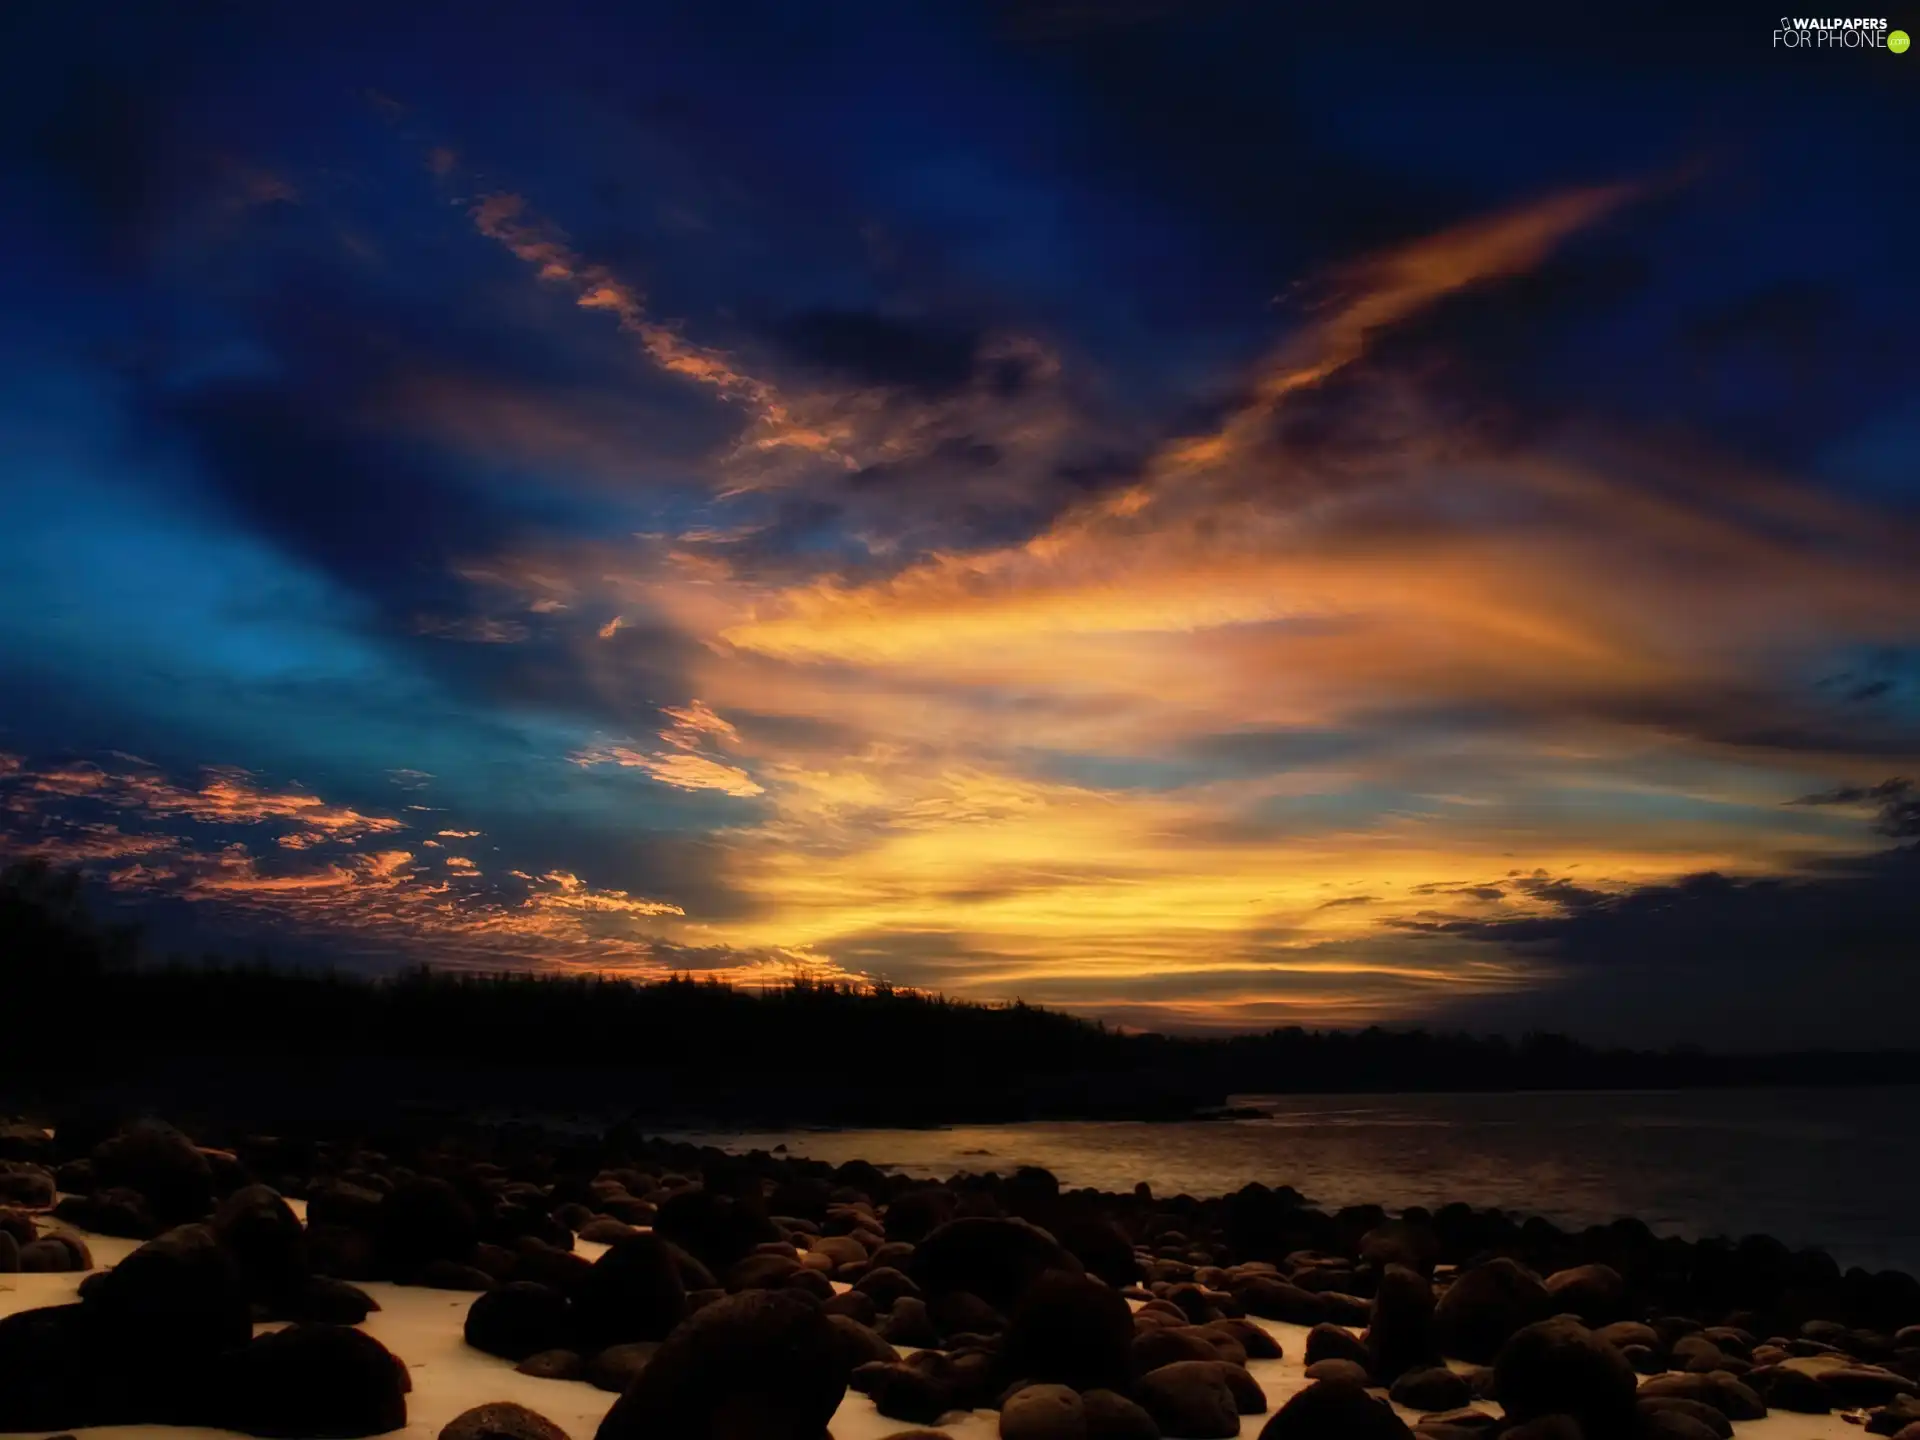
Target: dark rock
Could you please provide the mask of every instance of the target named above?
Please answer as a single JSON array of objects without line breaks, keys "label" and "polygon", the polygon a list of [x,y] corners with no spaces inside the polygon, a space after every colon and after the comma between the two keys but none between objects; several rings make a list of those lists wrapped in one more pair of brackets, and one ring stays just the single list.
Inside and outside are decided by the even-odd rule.
[{"label": "dark rock", "polygon": [[1415,1270],[1395,1264],[1387,1266],[1381,1277],[1365,1341],[1370,1357],[1370,1371],[1380,1380],[1389,1381],[1408,1370],[1440,1358],[1433,1325],[1435,1302],[1431,1283]]},{"label": "dark rock", "polygon": [[1439,1239],[1430,1226],[1399,1219],[1386,1221],[1365,1233],[1358,1242],[1357,1253],[1359,1259],[1382,1270],[1388,1265],[1397,1264],[1430,1278],[1439,1258],[1440,1246]]},{"label": "dark rock", "polygon": [[343,1440],[389,1433],[407,1424],[405,1392],[408,1386],[405,1366],[374,1338],[352,1327],[302,1324],[258,1336],[222,1361],[218,1389],[221,1426],[264,1437],[298,1437],[302,1440]]},{"label": "dark rock", "polygon": [[1507,1416],[1520,1421],[1553,1414],[1574,1415],[1598,1431],[1619,1427],[1632,1410],[1636,1384],[1634,1373],[1618,1351],[1576,1320],[1557,1318],[1524,1326],[1501,1348],[1494,1365],[1498,1397]]},{"label": "dark rock", "polygon": [[0,1433],[47,1431],[63,1428],[140,1422],[149,1408],[137,1388],[123,1370],[102,1365],[103,1336],[96,1316],[82,1303],[31,1309],[0,1317]]},{"label": "dark rock", "polygon": [[1346,1328],[1328,1323],[1314,1325],[1308,1333],[1304,1355],[1308,1365],[1324,1359],[1343,1359],[1352,1361],[1365,1369],[1370,1365],[1371,1355],[1364,1341]]},{"label": "dark rock", "polygon": [[1467,1381],[1444,1366],[1432,1366],[1406,1371],[1393,1382],[1390,1391],[1390,1400],[1409,1409],[1425,1411],[1443,1411],[1465,1407],[1473,1397]]},{"label": "dark rock", "polygon": [[1589,1326],[1602,1326],[1626,1318],[1629,1310],[1629,1300],[1626,1281],[1615,1269],[1603,1264],[1589,1264],[1555,1272],[1547,1277],[1544,1284],[1554,1308],[1560,1312],[1576,1314]]},{"label": "dark rock", "polygon": [[1501,1440],[1542,1440],[1587,1440],[1587,1432],[1578,1418],[1561,1412],[1536,1417],[1528,1421],[1513,1425],[1500,1431]]},{"label": "dark rock", "polygon": [[1653,1377],[1641,1383],[1638,1398],[1673,1396],[1711,1405],[1733,1421],[1764,1418],[1768,1408],[1757,1393],[1730,1374],[1719,1372],[1711,1374],[1668,1374]]},{"label": "dark rock", "polygon": [[432,1261],[413,1273],[408,1283],[420,1287],[462,1292],[482,1292],[494,1289],[497,1283],[493,1274],[476,1266],[443,1259]]},{"label": "dark rock", "polygon": [[1433,1319],[1439,1346],[1446,1355],[1479,1363],[1490,1363],[1508,1338],[1522,1327],[1551,1313],[1552,1301],[1540,1279],[1512,1259],[1498,1257],[1459,1274],[1436,1301]]},{"label": "dark rock", "polygon": [[1596,1328],[1596,1333],[1603,1339],[1623,1350],[1631,1344],[1653,1349],[1661,1348],[1662,1342],[1654,1328],[1638,1321],[1616,1321]]},{"label": "dark rock", "polygon": [[1129,1365],[1134,1375],[1141,1375],[1165,1365],[1185,1360],[1211,1361],[1220,1358],[1213,1345],[1193,1327],[1154,1327],[1134,1335],[1129,1352]]},{"label": "dark rock", "polygon": [[1104,1389],[1086,1391],[1081,1397],[1086,1421],[1087,1440],[1161,1440],[1161,1429],[1148,1412],[1134,1401],[1121,1394]]},{"label": "dark rock", "polygon": [[446,1181],[428,1176],[402,1182],[379,1203],[377,1237],[380,1262],[389,1275],[407,1281],[434,1261],[445,1260],[470,1265],[480,1238],[478,1217],[456,1189]]},{"label": "dark rock", "polygon": [[54,1174],[41,1166],[25,1161],[0,1160],[0,1201],[32,1209],[48,1209],[54,1205],[58,1188]]},{"label": "dark rock", "polygon": [[1001,1440],[1087,1440],[1089,1429],[1083,1399],[1074,1389],[1062,1384],[1036,1383],[1022,1389],[1008,1399],[1000,1410],[999,1433]]},{"label": "dark rock", "polygon": [[476,1349],[517,1363],[540,1351],[565,1347],[572,1332],[570,1307],[564,1295],[550,1287],[531,1282],[513,1282],[477,1296],[467,1312],[464,1329],[466,1343]]},{"label": "dark rock", "polygon": [[950,1408],[948,1391],[930,1371],[906,1363],[894,1364],[875,1363],[858,1367],[860,1387],[874,1403],[879,1413],[888,1418],[928,1424],[933,1423]]},{"label": "dark rock", "polygon": [[1016,1306],[1006,1332],[1004,1356],[1008,1372],[1041,1382],[1063,1384],[1076,1389],[1124,1389],[1131,1377],[1130,1350],[1134,1336],[1131,1309],[1115,1290],[1099,1280],[1085,1275],[1049,1274],[1036,1281]]},{"label": "dark rock", "polygon": [[1663,1373],[1669,1368],[1656,1351],[1648,1346],[1636,1344],[1630,1344],[1617,1347],[1637,1374],[1652,1375]]},{"label": "dark rock", "polygon": [[859,1365],[872,1362],[893,1363],[900,1361],[899,1352],[873,1329],[847,1316],[829,1313],[827,1317],[840,1343],[841,1352],[849,1373]]},{"label": "dark rock", "polygon": [[1727,1416],[1714,1406],[1676,1396],[1643,1396],[1636,1399],[1636,1411],[1642,1414],[1665,1411],[1686,1415],[1709,1430],[1720,1440],[1732,1440],[1733,1428]]},{"label": "dark rock", "polygon": [[309,1231],[327,1226],[340,1226],[370,1235],[377,1231],[380,1221],[380,1208],[384,1197],[381,1192],[343,1180],[335,1180],[314,1187],[308,1199],[306,1218]]},{"label": "dark rock", "polygon": [[1362,1387],[1372,1386],[1374,1382],[1363,1364],[1346,1358],[1330,1357],[1315,1362],[1304,1367],[1303,1373],[1309,1380],[1325,1380],[1351,1384]]},{"label": "dark rock", "polygon": [[1282,1344],[1263,1328],[1244,1318],[1238,1317],[1227,1317],[1207,1323],[1205,1328],[1230,1337],[1238,1342],[1242,1350],[1249,1359],[1280,1359],[1283,1354]]},{"label": "dark rock", "polygon": [[68,1195],[55,1205],[53,1213],[59,1218],[88,1231],[119,1238],[148,1239],[156,1237],[168,1228],[153,1212],[145,1198],[138,1192],[122,1186],[98,1190],[86,1195]]},{"label": "dark rock", "polygon": [[304,1227],[279,1193],[265,1185],[248,1185],[229,1194],[216,1209],[211,1226],[217,1241],[237,1259],[248,1296],[264,1302],[296,1289],[308,1280],[310,1273]]},{"label": "dark rock", "polygon": [[1260,1433],[1259,1440],[1411,1440],[1412,1432],[1387,1404],[1374,1398],[1358,1385],[1321,1379],[1295,1394],[1270,1419]]},{"label": "dark rock", "polygon": [[652,1226],[655,1234],[682,1247],[715,1274],[723,1273],[754,1250],[755,1245],[783,1238],[766,1213],[755,1203],[702,1189],[681,1191],[660,1204]]},{"label": "dark rock", "polygon": [[596,1388],[618,1395],[624,1394],[652,1361],[661,1347],[661,1342],[646,1341],[611,1345],[599,1350],[585,1361],[583,1378]]},{"label": "dark rock", "polygon": [[1141,1279],[1141,1268],[1130,1240],[1112,1221],[1084,1217],[1061,1226],[1058,1238],[1063,1247],[1080,1261],[1088,1273],[1097,1277],[1118,1290]]},{"label": "dark rock", "polygon": [[1324,1297],[1271,1276],[1253,1276],[1238,1282],[1231,1290],[1233,1297],[1250,1314],[1261,1318],[1302,1325],[1314,1325],[1329,1319],[1328,1307]]},{"label": "dark rock", "polygon": [[213,1207],[214,1179],[207,1157],[185,1135],[162,1122],[150,1120],[134,1124],[99,1144],[90,1157],[96,1188],[124,1187],[142,1194],[153,1214],[165,1225],[176,1226],[204,1219]]},{"label": "dark rock", "polygon": [[875,1327],[879,1317],[879,1309],[874,1303],[872,1297],[857,1291],[849,1290],[834,1295],[821,1303],[824,1313],[844,1315],[870,1327]]},{"label": "dark rock", "polygon": [[590,1268],[574,1293],[575,1320],[584,1348],[595,1349],[622,1342],[664,1340],[686,1313],[686,1295],[671,1247],[654,1235],[638,1233],[609,1248]]},{"label": "dark rock", "polygon": [[623,1221],[607,1216],[597,1216],[585,1223],[578,1231],[578,1239],[588,1242],[611,1245],[640,1232],[633,1226]]},{"label": "dark rock", "polygon": [[569,1440],[566,1432],[553,1422],[523,1406],[510,1402],[493,1402],[468,1409],[455,1417],[440,1430],[437,1440]]},{"label": "dark rock", "polygon": [[1845,1408],[1885,1405],[1899,1395],[1920,1392],[1920,1381],[1890,1370],[1866,1366],[1848,1366],[1821,1371],[1819,1377],[1835,1406]]},{"label": "dark rock", "polygon": [[681,1324],[600,1424],[597,1440],[808,1440],[819,1440],[848,1386],[834,1327],[815,1305],[779,1292],[758,1291],[729,1296],[704,1308]]},{"label": "dark rock", "polygon": [[312,1224],[307,1225],[306,1238],[309,1261],[315,1273],[347,1281],[380,1279],[380,1267],[374,1239],[370,1232],[336,1224]]},{"label": "dark rock", "polygon": [[133,1344],[177,1356],[209,1353],[247,1343],[252,1334],[252,1314],[238,1262],[217,1242],[209,1226],[183,1225],[145,1244],[103,1275],[84,1301],[111,1334]]},{"label": "dark rock", "polygon": [[1819,1379],[1789,1365],[1751,1371],[1746,1378],[1768,1407],[1797,1413],[1826,1414],[1832,1409],[1830,1392]]},{"label": "dark rock", "polygon": [[1046,1232],[1022,1220],[967,1217],[941,1224],[918,1243],[907,1271],[931,1299],[958,1290],[978,1295],[996,1309],[1006,1313],[1041,1275],[1051,1270],[1079,1272],[1083,1267]]},{"label": "dark rock", "polygon": [[875,1328],[878,1332],[895,1345],[913,1347],[936,1346],[940,1341],[940,1335],[932,1319],[926,1301],[914,1296],[904,1296],[897,1300],[890,1311]]},{"label": "dark rock", "polygon": [[307,1276],[293,1287],[277,1294],[265,1307],[270,1319],[352,1325],[358,1324],[380,1307],[366,1292],[347,1282],[319,1276]]},{"label": "dark rock", "polygon": [[1865,1426],[1866,1431],[1871,1434],[1887,1436],[1895,1435],[1907,1427],[1920,1423],[1920,1401],[1911,1396],[1902,1396],[1895,1399],[1869,1417]]},{"label": "dark rock", "polygon": [[530,1355],[516,1366],[517,1372],[537,1378],[563,1380],[578,1380],[584,1377],[585,1361],[579,1353],[566,1349],[550,1349]]},{"label": "dark rock", "polygon": [[1669,1409],[1658,1409],[1638,1413],[1637,1435],[1641,1440],[1716,1440],[1716,1432],[1694,1416]]},{"label": "dark rock", "polygon": [[928,1311],[936,1328],[943,1337],[961,1333],[994,1334],[1004,1332],[1008,1322],[1000,1312],[978,1295],[964,1290],[952,1290],[934,1296],[928,1306]]},{"label": "dark rock", "polygon": [[869,1268],[853,1285],[853,1291],[871,1296],[875,1304],[882,1309],[888,1309],[900,1295],[921,1295],[919,1284],[901,1270],[889,1267]]},{"label": "dark rock", "polygon": [[1165,1433],[1191,1440],[1227,1440],[1240,1434],[1239,1402],[1224,1373],[1227,1368],[1215,1362],[1187,1361],[1165,1366],[1141,1376],[1133,1386],[1132,1396]]}]

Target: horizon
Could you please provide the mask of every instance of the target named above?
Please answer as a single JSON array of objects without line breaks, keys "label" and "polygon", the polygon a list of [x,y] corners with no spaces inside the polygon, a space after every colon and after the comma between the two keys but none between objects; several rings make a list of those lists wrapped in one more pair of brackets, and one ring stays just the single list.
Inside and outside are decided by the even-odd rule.
[{"label": "horizon", "polygon": [[1909,1048],[1920,965],[1920,199],[1902,182],[1920,56],[1774,46],[1767,23],[1712,6],[1433,15],[1395,0],[1336,15],[1275,15],[1241,4],[859,4],[813,13],[753,1],[701,16],[676,6],[290,11],[76,4],[12,16],[36,67],[7,90],[0,323],[0,858],[77,867],[107,914],[140,922],[155,952],[247,954],[377,976],[413,966],[774,982],[787,973],[1036,1006],[1164,1035],[1421,1028],[1443,1034],[1563,1033],[1595,1047],[1734,1053]]}]

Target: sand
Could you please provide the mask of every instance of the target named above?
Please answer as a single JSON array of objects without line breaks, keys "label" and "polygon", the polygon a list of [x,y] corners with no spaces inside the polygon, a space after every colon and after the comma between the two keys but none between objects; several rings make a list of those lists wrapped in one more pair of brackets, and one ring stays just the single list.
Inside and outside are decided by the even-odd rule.
[{"label": "sand", "polygon": [[[361,1326],[406,1362],[414,1383],[408,1399],[409,1425],[397,1434],[431,1440],[452,1417],[472,1406],[501,1399],[520,1403],[556,1422],[576,1440],[590,1440],[616,1397],[582,1382],[543,1380],[517,1374],[511,1363],[466,1347],[461,1331],[472,1294],[368,1282],[360,1286],[383,1307]],[[1307,1383],[1301,1370],[1308,1327],[1256,1319],[1284,1348],[1282,1360],[1254,1360],[1248,1367],[1265,1391],[1272,1411]],[[1736,1440],[1833,1440],[1863,1433],[1837,1415],[1811,1416],[1775,1411],[1763,1420],[1736,1424]],[[80,1273],[6,1275],[0,1284],[0,1315],[39,1306],[66,1303],[76,1298]],[[831,1422],[833,1440],[879,1440],[916,1426],[879,1415],[869,1398],[850,1391]],[[104,1440],[223,1440],[233,1432],[210,1429],[142,1425],[94,1428],[83,1433]],[[960,1440],[993,1440],[998,1435],[997,1412],[979,1411],[951,1416],[937,1428]],[[109,1267],[137,1247],[139,1242],[75,1232],[84,1235],[98,1265]],[[1269,1416],[1243,1416],[1241,1437],[1257,1437]],[[592,1260],[604,1247],[580,1241],[578,1252]],[[1417,1412],[1400,1411],[1411,1424]]]}]

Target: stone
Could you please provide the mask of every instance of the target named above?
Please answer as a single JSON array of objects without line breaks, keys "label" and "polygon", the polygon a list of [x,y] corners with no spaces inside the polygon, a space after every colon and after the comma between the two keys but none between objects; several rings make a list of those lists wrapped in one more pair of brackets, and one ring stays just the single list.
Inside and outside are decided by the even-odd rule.
[{"label": "stone", "polygon": [[1506,1414],[1519,1422],[1557,1413],[1575,1416],[1601,1430],[1619,1425],[1632,1411],[1637,1381],[1632,1369],[1618,1351],[1577,1320],[1558,1318],[1524,1326],[1502,1346],[1494,1362],[1496,1392]]},{"label": "stone", "polygon": [[1440,1358],[1433,1322],[1435,1303],[1432,1284],[1417,1271],[1392,1263],[1382,1273],[1365,1342],[1369,1355],[1369,1368],[1376,1378],[1388,1382],[1407,1370],[1424,1365]]},{"label": "stone", "polygon": [[644,1341],[611,1345],[599,1350],[584,1361],[582,1378],[598,1389],[620,1395],[626,1392],[659,1352],[661,1341]]},{"label": "stone", "polygon": [[907,1271],[930,1299],[961,1290],[978,1296],[995,1309],[1005,1314],[1041,1275],[1053,1270],[1078,1273],[1084,1268],[1049,1233],[1023,1220],[980,1217],[965,1217],[941,1224],[917,1243]]},{"label": "stone", "polygon": [[1162,1433],[1158,1424],[1144,1408],[1122,1394],[1107,1389],[1092,1389],[1081,1396],[1086,1423],[1087,1440],[1161,1440]]},{"label": "stone", "polygon": [[1719,1409],[1701,1402],[1676,1396],[1653,1396],[1641,1395],[1636,1400],[1636,1411],[1644,1415],[1660,1411],[1670,1411],[1688,1416],[1711,1431],[1720,1440],[1732,1440],[1733,1430],[1731,1422]]},{"label": "stone", "polygon": [[252,1313],[238,1261],[218,1243],[208,1225],[181,1226],[143,1245],[107,1272],[87,1293],[85,1305],[100,1318],[108,1333],[122,1342],[177,1356],[209,1353],[246,1344],[252,1335]]},{"label": "stone", "polygon": [[1328,1306],[1324,1297],[1272,1276],[1252,1276],[1237,1282],[1229,1293],[1250,1314],[1265,1319],[1310,1326],[1329,1319]]},{"label": "stone", "polygon": [[435,1260],[471,1264],[480,1237],[479,1222],[472,1208],[449,1182],[433,1177],[420,1177],[401,1182],[379,1203],[376,1233],[380,1263],[388,1275],[406,1282]]},{"label": "stone", "polygon": [[1004,1358],[1008,1372],[1041,1382],[1067,1385],[1078,1391],[1095,1388],[1124,1389],[1131,1379],[1130,1348],[1134,1342],[1132,1312],[1118,1292],[1095,1277],[1073,1274],[1045,1274],[1030,1286],[1014,1309],[1005,1335]]},{"label": "stone", "polygon": [[1733,1421],[1764,1418],[1768,1408],[1758,1394],[1731,1374],[1718,1372],[1710,1374],[1670,1374],[1654,1376],[1640,1384],[1638,1398],[1675,1396],[1711,1405]]},{"label": "stone", "polygon": [[1551,1273],[1544,1282],[1552,1306],[1559,1311],[1576,1315],[1589,1326],[1603,1326],[1626,1318],[1629,1310],[1629,1298],[1626,1282],[1619,1272],[1604,1264],[1587,1264]]},{"label": "stone", "polygon": [[1364,1365],[1345,1358],[1326,1358],[1306,1366],[1303,1373],[1307,1379],[1317,1381],[1333,1381],[1364,1388],[1372,1385],[1373,1381]]},{"label": "stone", "polygon": [[310,1275],[293,1287],[274,1296],[264,1307],[270,1319],[353,1325],[362,1323],[368,1315],[380,1308],[370,1295],[350,1283],[325,1277]]},{"label": "stone", "polygon": [[565,1346],[572,1334],[571,1311],[566,1297],[552,1287],[519,1280],[478,1295],[468,1310],[463,1328],[466,1343],[476,1349],[517,1363],[536,1353]]},{"label": "stone", "polygon": [[566,1432],[552,1421],[525,1407],[513,1402],[492,1402],[471,1408],[454,1417],[439,1431],[438,1440],[570,1440]]},{"label": "stone", "polygon": [[682,1323],[608,1413],[596,1433],[601,1440],[819,1440],[846,1391],[848,1378],[833,1327],[816,1305],[781,1292],[752,1291],[715,1300]]},{"label": "stone", "polygon": [[401,1430],[407,1423],[406,1389],[409,1383],[404,1365],[376,1339],[351,1327],[301,1324],[257,1337],[223,1360],[218,1384],[220,1425],[257,1436],[307,1440],[349,1440]]},{"label": "stone", "polygon": [[163,1122],[147,1119],[126,1128],[97,1145],[90,1157],[96,1188],[125,1187],[142,1195],[156,1218],[169,1227],[206,1219],[213,1206],[214,1176],[207,1158],[184,1134]]},{"label": "stone", "polygon": [[1390,1386],[1390,1398],[1394,1403],[1412,1409],[1431,1412],[1457,1409],[1466,1406],[1473,1397],[1467,1380],[1442,1365],[1418,1368],[1403,1372]]},{"label": "stone", "polygon": [[1073,1388],[1059,1384],[1037,1383],[1021,1389],[1001,1406],[999,1425],[1000,1440],[1087,1440],[1089,1429],[1083,1399]]},{"label": "stone", "polygon": [[1458,1274],[1436,1301],[1433,1318],[1436,1336],[1442,1352],[1449,1356],[1482,1364],[1491,1362],[1507,1339],[1522,1327],[1551,1313],[1552,1301],[1542,1281],[1513,1260],[1501,1256]]},{"label": "stone", "polygon": [[687,1299],[680,1268],[670,1246],[652,1234],[638,1233],[612,1246],[585,1273],[574,1294],[574,1320],[584,1348],[593,1349],[624,1342],[664,1340],[687,1313]]},{"label": "stone", "polygon": [[584,1377],[585,1361],[580,1354],[572,1350],[558,1348],[537,1352],[518,1363],[515,1368],[519,1373],[542,1379],[578,1380]]},{"label": "stone", "polygon": [[840,1342],[841,1351],[849,1374],[858,1365],[872,1362],[895,1363],[901,1358],[897,1350],[873,1329],[847,1316],[828,1313],[827,1318]]},{"label": "stone", "polygon": [[888,1309],[902,1295],[921,1296],[920,1286],[909,1276],[899,1269],[883,1266],[869,1269],[851,1286],[854,1292],[869,1296],[880,1309]]},{"label": "stone", "polygon": [[54,1206],[58,1188],[54,1174],[43,1167],[26,1161],[0,1160],[0,1201],[30,1209],[45,1210]]},{"label": "stone", "polygon": [[1215,1362],[1186,1361],[1165,1366],[1141,1376],[1133,1386],[1132,1397],[1165,1433],[1188,1440],[1231,1440],[1240,1433],[1240,1407],[1223,1371],[1227,1368]]},{"label": "stone", "polygon": [[1368,1394],[1361,1386],[1337,1381],[1319,1380],[1295,1394],[1270,1418],[1260,1433],[1259,1440],[1411,1440],[1412,1433],[1390,1406]]}]

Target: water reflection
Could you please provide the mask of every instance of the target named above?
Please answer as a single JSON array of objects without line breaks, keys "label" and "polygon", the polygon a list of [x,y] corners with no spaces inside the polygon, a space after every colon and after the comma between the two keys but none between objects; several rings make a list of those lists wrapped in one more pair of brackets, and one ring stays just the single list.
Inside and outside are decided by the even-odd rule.
[{"label": "water reflection", "polygon": [[708,1134],[686,1136],[736,1149],[786,1147],[792,1153],[837,1162],[859,1157],[923,1176],[1044,1164],[1067,1184],[1125,1191],[1143,1179],[1158,1193],[1223,1194],[1251,1180],[1291,1185],[1325,1207],[1371,1201],[1394,1207],[1459,1200],[1540,1215],[1572,1227],[1635,1214],[1659,1231],[1689,1236],[1767,1232],[1793,1245],[1820,1244],[1845,1265],[1920,1271],[1920,1214],[1909,1203],[1920,1184],[1920,1153],[1914,1146],[1920,1088],[1302,1097],[1235,1097],[1232,1104],[1265,1110],[1265,1118],[1184,1123],[1062,1122],[940,1129]]}]

